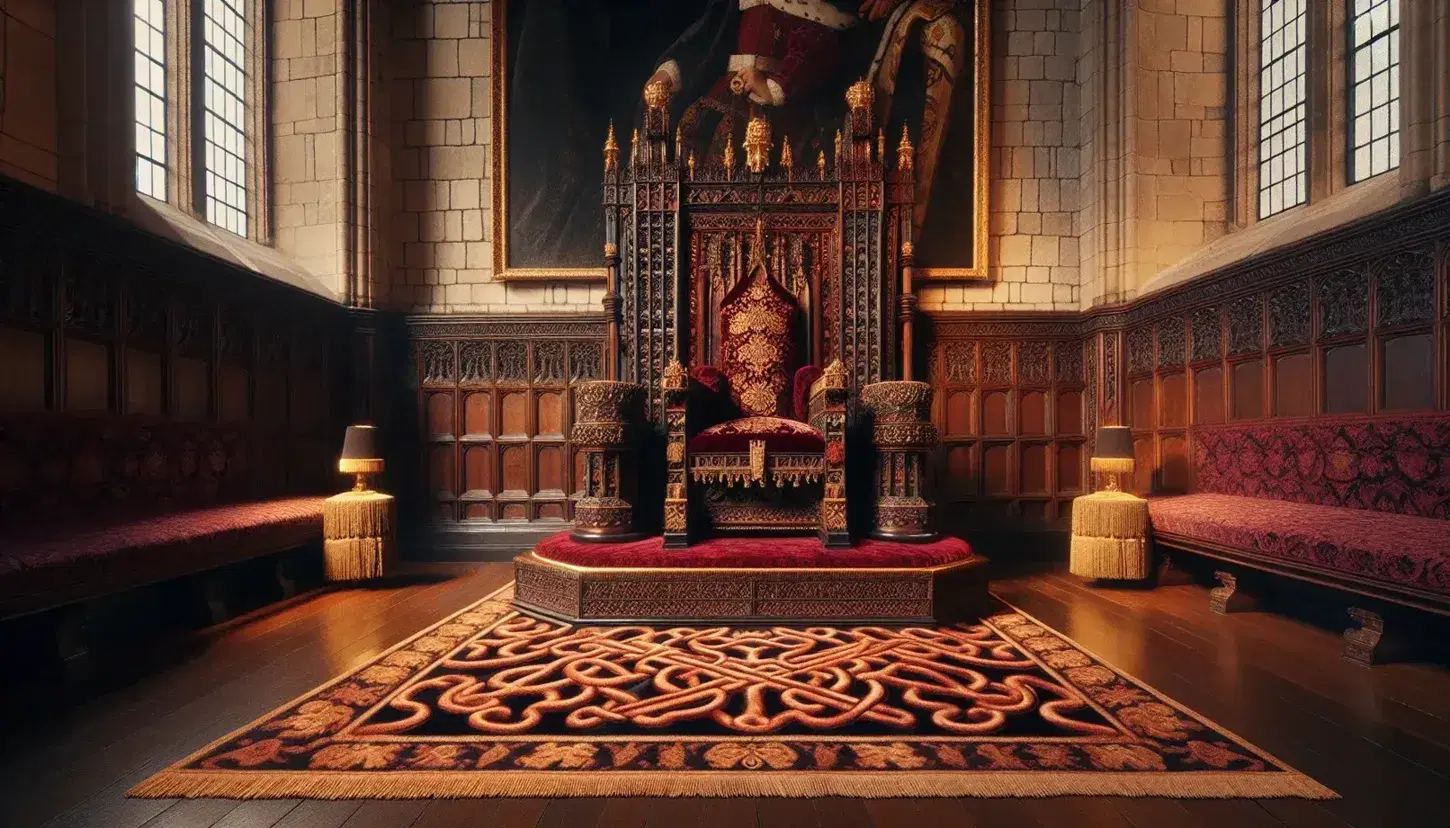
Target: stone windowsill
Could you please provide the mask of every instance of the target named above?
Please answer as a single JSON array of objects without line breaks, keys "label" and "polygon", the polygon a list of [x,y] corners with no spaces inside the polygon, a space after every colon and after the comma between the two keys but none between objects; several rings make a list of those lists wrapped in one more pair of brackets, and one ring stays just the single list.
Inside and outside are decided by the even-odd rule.
[{"label": "stone windowsill", "polygon": [[1177,264],[1162,271],[1143,285],[1137,296],[1148,295],[1208,274],[1270,251],[1291,245],[1319,233],[1325,232],[1395,206],[1402,198],[1400,176],[1393,174],[1386,174],[1346,189],[1318,203],[1295,208],[1221,237]]},{"label": "stone windowsill", "polygon": [[127,217],[142,229],[274,280],[299,288],[335,301],[342,301],[339,292],[324,280],[273,248],[239,236],[211,225],[171,205],[138,194]]}]

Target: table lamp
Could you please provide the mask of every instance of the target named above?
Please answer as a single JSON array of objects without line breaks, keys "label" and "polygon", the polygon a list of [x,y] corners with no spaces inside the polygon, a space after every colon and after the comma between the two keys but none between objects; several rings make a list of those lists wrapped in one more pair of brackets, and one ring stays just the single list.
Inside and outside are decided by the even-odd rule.
[{"label": "table lamp", "polygon": [[324,554],[324,574],[330,580],[357,580],[380,577],[387,574],[396,558],[396,539],[393,497],[370,489],[369,476],[380,473],[384,467],[384,461],[380,456],[376,427],[369,425],[352,425],[347,427],[338,467],[340,473],[356,475],[353,491],[335,495],[324,502],[323,512]]},{"label": "table lamp", "polygon": [[1097,431],[1095,448],[1090,460],[1090,470],[1096,474],[1105,474],[1107,478],[1106,491],[1120,491],[1119,476],[1125,474],[1130,474],[1134,471],[1135,463],[1130,429],[1125,426],[1102,426]]},{"label": "table lamp", "polygon": [[363,492],[369,490],[368,476],[384,471],[384,461],[379,455],[376,437],[376,427],[371,425],[349,425],[346,430],[342,451],[338,464],[340,473],[355,475],[354,492]]}]

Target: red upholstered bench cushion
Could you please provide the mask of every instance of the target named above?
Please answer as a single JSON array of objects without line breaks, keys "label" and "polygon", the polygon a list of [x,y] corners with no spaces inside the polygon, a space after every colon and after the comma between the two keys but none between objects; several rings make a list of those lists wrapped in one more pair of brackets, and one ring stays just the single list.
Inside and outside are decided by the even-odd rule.
[{"label": "red upholstered bench cushion", "polygon": [[966,560],[973,556],[970,546],[959,538],[945,537],[930,543],[915,544],[863,539],[853,548],[826,549],[818,539],[806,537],[767,538],[714,538],[697,543],[685,549],[665,549],[660,536],[624,543],[588,543],[573,540],[566,531],[544,539],[536,545],[535,554],[556,562],[585,567],[746,568],[915,568],[942,566]]},{"label": "red upholstered bench cushion", "polygon": [[1182,496],[1150,499],[1149,504],[1153,530],[1209,542],[1310,567],[1329,570],[1397,585],[1450,594],[1450,521],[1351,508],[1300,503],[1232,495],[1202,493]]},{"label": "red upholstered bench cushion", "polygon": [[0,616],[22,613],[170,577],[200,571],[291,548],[321,537],[323,497],[298,497],[184,511],[97,528],[78,530],[63,528],[0,541]]}]

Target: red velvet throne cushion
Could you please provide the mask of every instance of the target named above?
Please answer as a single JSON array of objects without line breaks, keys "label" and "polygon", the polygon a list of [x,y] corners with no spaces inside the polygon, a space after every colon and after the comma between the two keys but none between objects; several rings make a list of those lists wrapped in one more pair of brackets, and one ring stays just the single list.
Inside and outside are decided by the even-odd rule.
[{"label": "red velvet throne cushion", "polygon": [[764,439],[767,453],[821,453],[824,449],[824,438],[820,431],[804,423],[779,417],[753,416],[725,422],[711,427],[697,434],[689,443],[690,453],[748,453],[750,441]]}]

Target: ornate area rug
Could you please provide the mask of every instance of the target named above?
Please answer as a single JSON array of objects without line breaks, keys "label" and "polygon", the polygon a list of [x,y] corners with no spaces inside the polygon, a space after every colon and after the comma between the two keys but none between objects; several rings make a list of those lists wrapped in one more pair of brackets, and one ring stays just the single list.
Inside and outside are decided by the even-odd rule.
[{"label": "ornate area rug", "polygon": [[584,627],[539,620],[513,611],[508,586],[376,658],[195,753],[130,791],[140,797],[418,798],[505,796],[1012,796],[1086,795],[1333,798],[1334,792],[1125,674],[1009,605],[977,625],[942,628],[723,628]]}]

